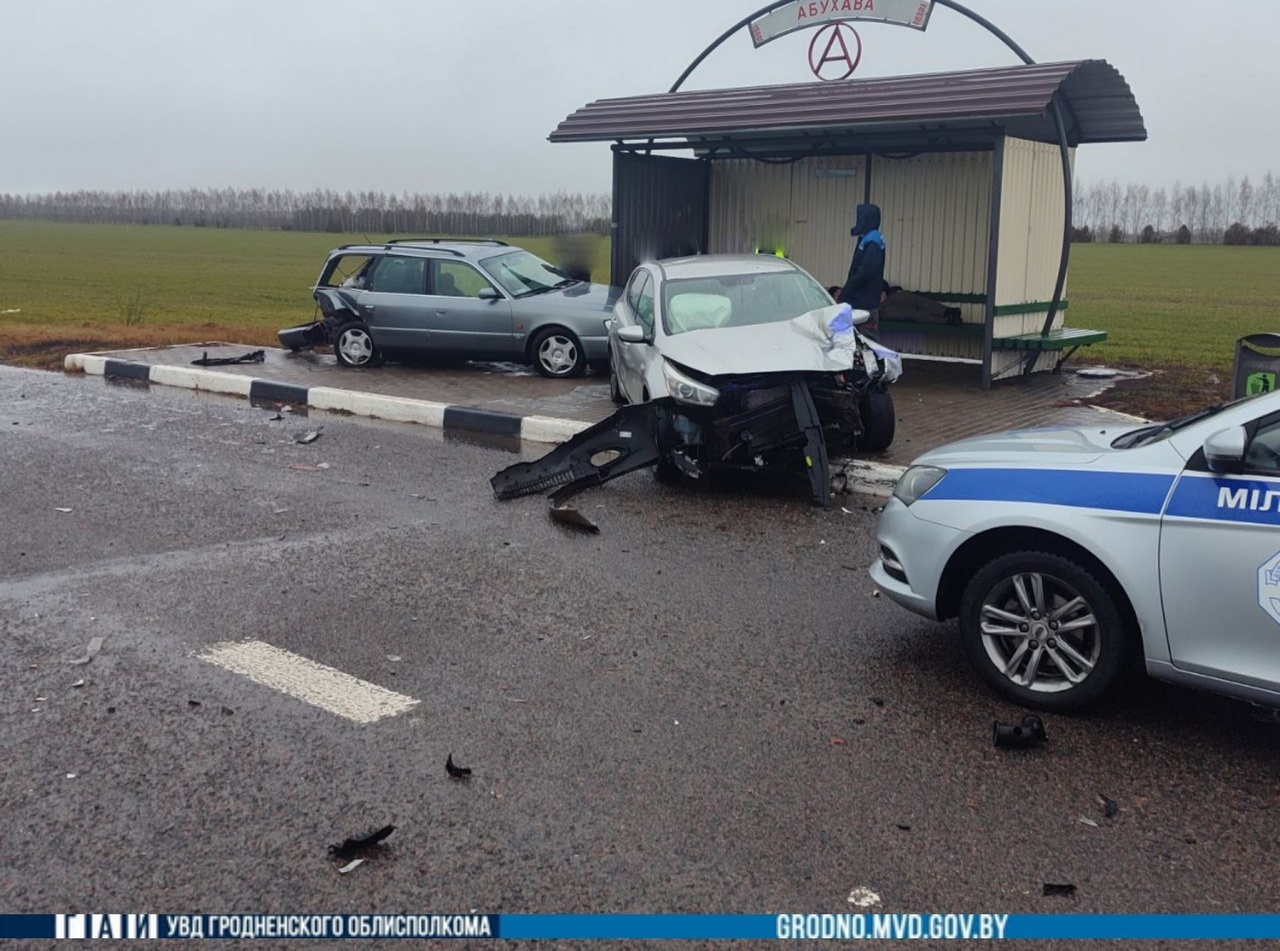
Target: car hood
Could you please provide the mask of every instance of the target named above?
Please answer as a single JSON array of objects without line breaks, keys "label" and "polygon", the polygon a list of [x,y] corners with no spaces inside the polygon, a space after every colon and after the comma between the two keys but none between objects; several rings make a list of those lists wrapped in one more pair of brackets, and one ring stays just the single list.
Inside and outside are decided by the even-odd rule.
[{"label": "car hood", "polygon": [[622,288],[592,283],[580,283],[561,289],[515,300],[512,307],[518,309],[565,311],[604,315],[609,314],[622,294]]},{"label": "car hood", "polygon": [[1019,466],[1056,467],[1088,464],[1107,454],[1129,457],[1141,450],[1114,450],[1110,444],[1125,432],[1140,428],[1140,424],[1112,428],[1086,427],[1047,427],[1004,432],[962,440],[945,445],[918,458],[914,464],[938,466],[944,468],[956,466]]},{"label": "car hood", "polygon": [[739,375],[784,372],[821,372],[836,373],[850,371],[853,363],[852,350],[834,347],[823,329],[826,321],[838,311],[838,307],[820,309],[788,321],[748,326],[701,329],[664,337],[657,348],[667,359],[709,376]]}]

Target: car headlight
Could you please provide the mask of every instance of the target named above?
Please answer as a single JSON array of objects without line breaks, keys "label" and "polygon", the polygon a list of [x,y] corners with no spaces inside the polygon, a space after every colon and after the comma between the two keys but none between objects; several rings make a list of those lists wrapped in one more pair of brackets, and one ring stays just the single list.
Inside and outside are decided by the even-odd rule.
[{"label": "car headlight", "polygon": [[913,466],[900,478],[895,487],[893,495],[907,506],[911,505],[922,497],[939,483],[947,475],[947,470],[938,467],[928,466]]},{"label": "car headlight", "polygon": [[717,390],[692,378],[678,370],[670,362],[663,360],[663,373],[669,395],[678,402],[690,405],[711,407],[717,402],[719,395]]}]

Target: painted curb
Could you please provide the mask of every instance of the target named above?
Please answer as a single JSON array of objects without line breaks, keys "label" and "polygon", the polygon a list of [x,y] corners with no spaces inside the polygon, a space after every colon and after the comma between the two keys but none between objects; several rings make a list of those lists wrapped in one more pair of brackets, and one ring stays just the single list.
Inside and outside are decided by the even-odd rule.
[{"label": "painted curb", "polygon": [[[523,416],[449,404],[326,387],[310,387],[255,378],[197,367],[154,365],[91,354],[69,354],[63,362],[67,371],[120,379],[128,379],[213,393],[304,405],[318,410],[343,412],[358,416],[422,425],[453,432],[505,436],[536,444],[559,444],[588,428],[592,423],[537,415]],[[849,459],[839,465],[850,492],[888,499],[905,468]]]},{"label": "painted curb", "polygon": [[850,459],[844,463],[843,473],[847,481],[848,489],[852,493],[872,496],[886,499],[891,497],[897,482],[906,470],[905,467]]},{"label": "painted curb", "polygon": [[344,412],[359,416],[429,426],[451,432],[504,436],[534,443],[560,443],[592,425],[584,422],[535,416],[526,417],[470,407],[454,406],[442,403],[325,387],[309,387],[189,366],[155,365],[92,354],[69,354],[64,360],[64,370],[117,379],[128,379],[213,393],[301,405],[320,410]]}]

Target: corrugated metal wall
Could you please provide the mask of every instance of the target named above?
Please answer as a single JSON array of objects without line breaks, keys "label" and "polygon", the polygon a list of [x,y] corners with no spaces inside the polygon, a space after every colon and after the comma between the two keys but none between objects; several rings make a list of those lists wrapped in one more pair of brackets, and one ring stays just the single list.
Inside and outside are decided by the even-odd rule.
[{"label": "corrugated metal wall", "polygon": [[[936,153],[899,161],[878,157],[873,160],[871,179],[872,201],[881,207],[884,218],[883,228],[889,247],[886,275],[890,282],[916,292],[986,295],[994,156],[988,152],[975,153]],[[976,312],[968,319],[982,319]]]},{"label": "corrugated metal wall", "polygon": [[[718,160],[712,163],[710,193],[710,248],[713,253],[745,253],[781,250],[827,286],[843,284],[854,248],[850,233],[857,205],[865,200],[867,161],[863,156],[809,158],[790,164],[767,164],[748,159]],[[888,248],[886,278],[909,290],[939,294],[985,295],[991,214],[993,159],[991,152],[932,154],[901,160],[876,157],[871,160],[871,199],[882,207],[884,231]],[[905,351],[970,359],[981,358],[981,338],[951,334],[911,333],[894,340]],[[986,318],[983,304],[961,304],[965,321],[980,323]]]},{"label": "corrugated metal wall", "polygon": [[[1004,182],[1002,191],[1000,243],[996,300],[996,307],[1044,302],[1045,308],[1024,314],[997,316],[995,336],[1013,336],[1042,330],[1058,275],[1065,212],[1060,149],[1054,145],[1007,137],[1005,148]],[[1064,314],[1060,311],[1055,320],[1054,327],[1062,327]]]},{"label": "corrugated metal wall", "polygon": [[[748,159],[716,160],[711,170],[710,245],[712,253],[749,253],[758,249],[781,250],[827,285],[843,282],[853,248],[849,235],[857,205],[865,199],[866,159],[858,156],[806,159],[790,164],[767,164]],[[985,294],[992,179],[992,155],[988,153],[937,153],[908,160],[873,159],[871,196],[884,212],[883,230],[890,245],[886,276],[893,283],[920,292]]]},{"label": "corrugated metal wall", "polygon": [[614,157],[613,227],[611,279],[613,284],[621,286],[640,262],[661,258],[703,252],[707,250],[708,162],[662,156],[649,156],[618,152]]}]

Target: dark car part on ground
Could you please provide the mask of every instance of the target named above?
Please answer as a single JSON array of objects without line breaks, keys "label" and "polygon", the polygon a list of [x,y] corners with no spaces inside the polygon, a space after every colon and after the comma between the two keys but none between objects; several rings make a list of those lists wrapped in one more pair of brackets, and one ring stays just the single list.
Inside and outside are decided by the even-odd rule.
[{"label": "dark car part on ground", "polygon": [[994,746],[1012,748],[1027,748],[1042,745],[1048,737],[1042,719],[1034,714],[1026,714],[1019,725],[997,722],[993,724]]},{"label": "dark car part on ground", "polygon": [[265,351],[262,349],[244,354],[240,357],[210,358],[206,350],[202,358],[192,361],[192,365],[208,367],[215,366],[223,366],[243,364],[259,364],[265,362]]},{"label": "dark car part on ground", "polygon": [[322,319],[305,324],[287,328],[280,330],[277,335],[283,347],[295,352],[304,349],[327,346],[331,341],[325,319]]},{"label": "dark car part on ground", "polygon": [[[856,382],[847,373],[836,376],[793,373],[711,379],[720,394],[714,407],[690,407],[669,397],[624,407],[534,462],[513,465],[496,474],[490,482],[497,498],[504,500],[551,490],[552,508],[564,513],[564,502],[580,491],[637,470],[655,465],[662,480],[684,477],[701,479],[713,468],[786,472],[807,478],[816,505],[830,506],[831,490],[828,442],[853,447],[864,430],[859,408],[870,382],[866,377]],[[595,527],[582,516],[558,519],[590,530]]]},{"label": "dark car part on ground", "polygon": [[349,837],[341,843],[329,847],[329,853],[333,858],[345,860],[357,856],[381,842],[391,835],[395,829],[395,825],[388,825],[359,837]]}]

